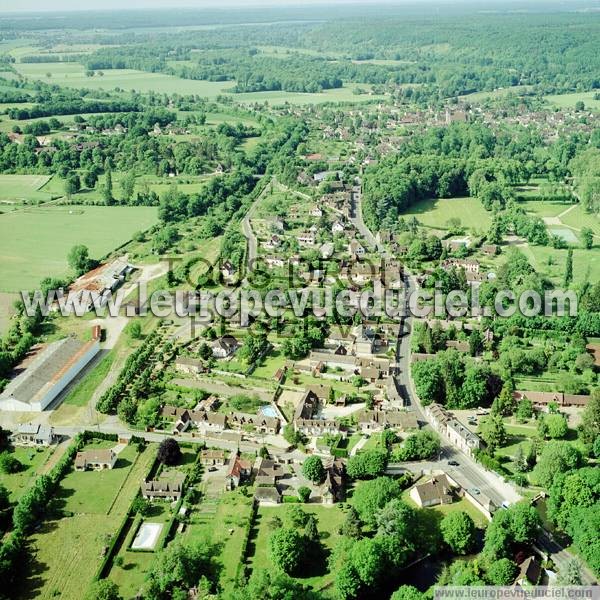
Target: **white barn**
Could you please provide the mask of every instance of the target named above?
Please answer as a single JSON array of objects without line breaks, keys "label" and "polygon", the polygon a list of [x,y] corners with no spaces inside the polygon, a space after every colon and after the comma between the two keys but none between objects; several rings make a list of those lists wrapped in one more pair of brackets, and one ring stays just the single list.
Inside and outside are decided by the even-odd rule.
[{"label": "white barn", "polygon": [[31,412],[41,412],[54,400],[99,351],[99,340],[97,339],[84,343],[72,337],[68,337],[50,344],[35,357],[27,368],[10,382],[0,396],[0,410]]}]

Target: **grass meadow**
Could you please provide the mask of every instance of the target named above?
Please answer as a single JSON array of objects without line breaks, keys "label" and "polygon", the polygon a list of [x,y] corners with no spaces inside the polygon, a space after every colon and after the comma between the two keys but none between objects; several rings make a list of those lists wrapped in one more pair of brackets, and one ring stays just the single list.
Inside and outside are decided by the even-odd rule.
[{"label": "grass meadow", "polygon": [[43,208],[29,208],[0,215],[0,280],[3,292],[13,292],[25,289],[33,289],[45,276],[63,276],[68,272],[67,255],[73,244],[86,244],[92,257],[99,258],[131,239],[131,235],[136,231],[147,229],[157,221],[157,209],[153,207],[52,206]]},{"label": "grass meadow", "polygon": [[[59,597],[63,600],[78,600],[84,595],[100,564],[103,553],[124,518],[131,503],[139,489],[140,482],[147,472],[155,456],[156,446],[150,445],[140,455],[133,446],[126,447],[120,455],[114,470],[98,472],[70,472],[62,482],[60,492],[49,509],[52,515],[29,539],[33,557],[27,576],[20,589],[15,591],[15,598],[24,599],[34,598],[45,599]],[[78,577],[66,577],[75,572]]]},{"label": "grass meadow", "polygon": [[0,177],[0,212],[4,212],[8,208],[13,205],[20,205],[26,201],[48,201],[52,199],[52,194],[41,190],[52,177],[48,175],[8,175],[2,174]]},{"label": "grass meadow", "polygon": [[454,198],[450,199],[428,199],[413,204],[402,216],[406,219],[414,216],[423,225],[436,229],[447,229],[449,220],[455,218],[460,219],[462,226],[471,229],[486,230],[491,222],[490,213],[484,209],[480,201],[475,198]]}]

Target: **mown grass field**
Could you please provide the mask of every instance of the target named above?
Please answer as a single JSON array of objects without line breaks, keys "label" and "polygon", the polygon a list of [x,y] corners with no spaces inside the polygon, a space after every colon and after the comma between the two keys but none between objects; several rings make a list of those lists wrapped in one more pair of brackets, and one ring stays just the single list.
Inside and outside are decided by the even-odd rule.
[{"label": "mown grass field", "polygon": [[[536,270],[550,278],[557,285],[562,285],[568,252],[565,248],[559,250],[551,247],[533,246],[527,244],[520,247]],[[600,279],[600,247],[595,247],[591,250],[573,249],[573,282],[577,284],[586,280],[593,283]]]},{"label": "mown grass field", "polygon": [[560,219],[562,223],[578,230],[584,227],[591,228],[596,236],[600,236],[600,219],[597,215],[586,213],[584,209],[581,206],[577,205]]},{"label": "mown grass field", "polygon": [[10,205],[19,205],[26,201],[49,201],[53,196],[49,193],[41,190],[52,177],[48,175],[8,175],[2,174],[0,177],[0,213],[10,209]]},{"label": "mown grass field", "polygon": [[[100,564],[103,552],[119,526],[139,488],[140,482],[148,470],[156,452],[156,445],[150,445],[135,459],[135,448],[127,448],[123,451],[128,458],[127,464],[117,465],[113,472],[70,473],[61,486],[62,492],[50,508],[54,518],[50,518],[29,538],[33,559],[19,590],[15,590],[14,597],[20,599],[39,598],[44,600],[59,597],[63,600],[80,600],[85,594]],[[73,516],[61,511],[77,509]]]},{"label": "mown grass field", "polygon": [[2,474],[0,478],[0,483],[8,489],[11,501],[16,502],[34,481],[36,477],[40,474],[45,464],[53,452],[55,447],[40,449],[24,447],[15,447],[12,455],[21,463],[23,468],[18,473],[8,474]]},{"label": "mown grass field", "polygon": [[450,199],[430,199],[417,202],[401,215],[406,219],[414,216],[425,226],[437,229],[447,229],[449,219],[459,219],[463,227],[470,229],[484,230],[488,228],[491,222],[490,215],[483,207],[480,201],[474,198],[454,198]]},{"label": "mown grass field", "polygon": [[222,587],[227,588],[233,584],[241,558],[241,553],[245,532],[245,526],[250,516],[252,498],[243,495],[239,489],[230,493],[226,493],[217,498],[208,498],[204,500],[192,512],[189,525],[183,537],[190,542],[202,542],[206,541],[217,545],[218,556],[217,561],[221,567],[219,580]]},{"label": "mown grass field", "polygon": [[129,240],[135,231],[147,229],[157,221],[157,209],[153,207],[52,206],[45,208],[30,208],[0,215],[0,291],[13,292],[25,289],[32,289],[46,276],[64,276],[68,272],[67,255],[74,244],[84,244],[88,246],[91,256],[99,258]]},{"label": "mown grass field", "polygon": [[575,104],[580,101],[584,102],[586,108],[595,110],[600,109],[600,100],[593,99],[597,91],[593,91],[591,92],[581,92],[568,94],[552,95],[546,96],[546,100],[551,104],[559,108],[575,108]]},{"label": "mown grass field", "polygon": [[[286,505],[276,507],[260,507],[258,511],[255,529],[251,538],[251,549],[249,563],[252,569],[269,569],[272,564],[269,557],[269,539],[274,530],[269,523],[276,515],[285,522]],[[303,505],[302,509],[307,513],[311,513],[316,517],[318,530],[321,536],[321,541],[326,553],[330,553],[341,538],[339,530],[347,514],[335,506],[311,505]],[[307,572],[304,577],[298,578],[305,584],[317,589],[324,588],[333,582],[336,573],[330,572],[324,564],[319,572]]]},{"label": "mown grass field", "polygon": [[[20,74],[28,78],[67,87],[77,88],[113,90],[117,88],[142,92],[152,91],[161,93],[197,94],[204,97],[213,98],[234,85],[234,82],[213,82],[184,79],[160,73],[151,73],[129,69],[122,69],[106,70],[102,76],[97,74],[93,77],[86,77],[84,65],[68,62],[70,63],[16,63],[15,67]],[[51,76],[47,77],[48,72]]]}]

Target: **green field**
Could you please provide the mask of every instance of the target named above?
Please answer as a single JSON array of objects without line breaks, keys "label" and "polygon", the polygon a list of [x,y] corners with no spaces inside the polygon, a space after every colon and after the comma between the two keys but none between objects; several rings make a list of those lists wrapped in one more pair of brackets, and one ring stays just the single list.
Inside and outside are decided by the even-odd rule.
[{"label": "green field", "polygon": [[[268,542],[273,530],[270,524],[271,519],[277,515],[285,522],[286,505],[277,507],[260,507],[257,514],[256,527],[252,541],[254,548],[254,552],[249,559],[250,566],[254,569],[268,569],[272,564],[269,557]],[[318,529],[321,535],[321,541],[327,553],[332,551],[341,537],[339,530],[346,516],[337,506],[309,505],[303,505],[302,509],[307,513],[311,513],[316,517]],[[321,572],[313,573],[308,572],[300,579],[304,584],[309,585],[316,589],[324,588],[334,580],[335,573],[330,572],[324,567]]]},{"label": "green field", "polygon": [[600,109],[600,100],[595,100],[594,96],[598,91],[593,91],[591,92],[581,92],[568,94],[552,95],[546,96],[546,100],[556,107],[563,108],[574,108],[576,103],[580,101],[584,102],[586,108],[593,109]]},{"label": "green field", "polygon": [[50,507],[52,516],[31,536],[30,541],[35,550],[28,571],[29,575],[13,596],[20,599],[31,598],[49,599],[59,597],[63,600],[78,600],[83,597],[99,566],[104,551],[126,514],[131,502],[139,490],[140,482],[147,473],[155,455],[156,445],[150,445],[138,456],[134,447],[128,447],[122,451],[120,460],[113,471],[80,473],[71,473],[65,478],[57,498]]},{"label": "green field", "polygon": [[2,474],[0,481],[8,490],[10,494],[11,501],[17,501],[26,490],[34,481],[41,472],[45,464],[55,449],[55,447],[40,449],[19,446],[14,448],[13,455],[21,463],[22,468],[19,472],[11,474]]},{"label": "green field", "polygon": [[47,201],[51,199],[52,195],[46,191],[40,191],[52,177],[48,175],[3,175],[0,175],[0,213],[10,209],[10,205],[19,205],[26,201]]},{"label": "green field", "polygon": [[425,226],[437,229],[446,229],[449,219],[460,219],[462,226],[471,229],[484,230],[488,228],[491,222],[490,215],[483,207],[480,201],[474,198],[455,198],[451,199],[430,199],[421,201],[414,204],[403,214],[404,219],[414,216]]},{"label": "green field", "polygon": [[[567,249],[559,250],[551,247],[531,246],[527,244],[520,247],[537,271],[547,276],[557,285],[562,285],[567,257]],[[596,246],[593,250],[574,249],[573,256],[573,282],[577,284],[586,280],[593,283],[600,279],[600,248]]]},{"label": "green field", "polygon": [[577,205],[560,219],[562,223],[578,230],[583,227],[587,227],[591,228],[596,236],[600,236],[600,219],[597,215],[586,213],[581,206]]},{"label": "green field", "polygon": [[[184,79],[160,73],[151,73],[129,69],[118,69],[105,71],[103,76],[86,77],[85,68],[79,63],[16,63],[15,67],[19,73],[28,78],[62,86],[77,88],[113,90],[118,87],[123,90],[135,90],[141,92],[153,91],[159,93],[197,94],[204,97],[215,98],[225,90],[233,86],[235,82],[214,82]],[[47,77],[47,73],[51,73],[51,77]]]},{"label": "green field", "polygon": [[71,247],[76,244],[84,244],[89,247],[91,256],[100,258],[129,240],[135,231],[147,229],[157,221],[157,209],[152,207],[142,207],[52,206],[53,207],[24,209],[0,216],[0,280],[3,292],[11,292],[34,288],[45,276],[64,276],[68,272],[67,255]]},{"label": "green field", "polygon": [[[142,92],[193,94],[213,99],[224,93],[235,85],[234,81],[218,82],[186,79],[159,73],[151,73],[129,69],[106,70],[102,76],[89,77],[85,75],[85,68],[79,63],[16,63],[15,67],[21,75],[28,78],[62,86],[95,90],[113,90],[117,88]],[[267,101],[275,105],[284,103],[305,104],[346,101],[361,102],[383,98],[383,96],[365,94],[359,95],[352,94],[354,88],[361,87],[367,91],[368,87],[351,84],[348,88],[331,89],[320,93],[302,93],[279,91],[230,94],[237,102],[256,102]]]}]

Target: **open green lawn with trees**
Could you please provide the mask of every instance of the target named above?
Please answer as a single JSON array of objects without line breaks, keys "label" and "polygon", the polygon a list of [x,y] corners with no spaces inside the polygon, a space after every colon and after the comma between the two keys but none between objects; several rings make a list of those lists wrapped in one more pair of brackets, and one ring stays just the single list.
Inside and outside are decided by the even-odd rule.
[{"label": "open green lawn with trees", "polygon": [[9,474],[3,473],[0,480],[0,483],[6,487],[10,494],[11,501],[17,501],[24,492],[33,483],[35,479],[42,471],[44,466],[55,449],[54,447],[39,449],[20,446],[15,447],[11,455],[21,463],[22,467],[18,472]]},{"label": "open green lawn with trees", "polygon": [[133,232],[146,229],[157,221],[157,209],[152,207],[53,206],[45,208],[29,208],[0,216],[0,278],[2,291],[11,292],[27,289],[34,289],[45,276],[63,276],[68,272],[67,256],[70,249],[78,243],[88,246],[91,256],[99,258],[131,239]]},{"label": "open green lawn with trees", "polygon": [[219,551],[217,561],[220,566],[220,584],[227,588],[231,586],[235,580],[241,558],[241,553],[246,531],[246,526],[250,518],[252,498],[244,494],[239,490],[222,494],[218,499],[211,496],[204,499],[193,508],[188,525],[184,534],[184,539],[190,543],[206,540],[218,545]]},{"label": "open green lawn with trees", "polygon": [[[271,522],[276,516],[285,521],[285,512],[289,507],[260,507],[257,516],[255,530],[252,534],[251,545],[254,549],[249,558],[248,563],[254,569],[271,568],[271,562],[269,558],[269,538],[274,530]],[[322,543],[327,552],[331,552],[341,538],[339,529],[345,518],[345,513],[336,506],[308,505],[301,505],[304,512],[314,515],[317,521],[317,527],[320,534]],[[299,579],[304,583],[316,589],[325,588],[334,580],[336,574],[324,569],[309,573]]]},{"label": "open green lawn with trees", "polygon": [[402,215],[406,221],[414,216],[424,226],[442,230],[448,228],[448,221],[452,219],[459,219],[462,226],[469,229],[484,230],[488,228],[491,221],[489,212],[485,210],[480,201],[475,198],[453,198],[449,199],[430,199],[417,202],[404,211]]}]

